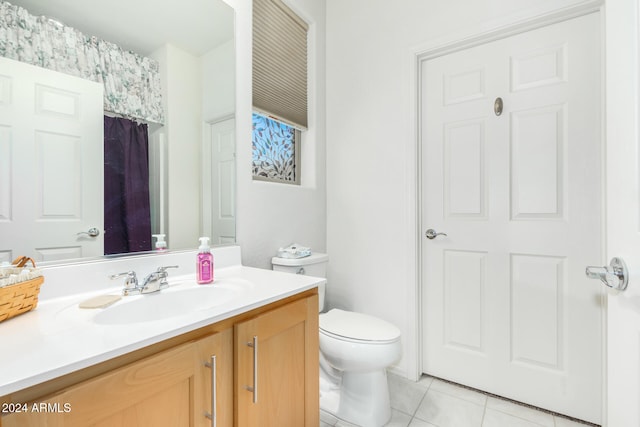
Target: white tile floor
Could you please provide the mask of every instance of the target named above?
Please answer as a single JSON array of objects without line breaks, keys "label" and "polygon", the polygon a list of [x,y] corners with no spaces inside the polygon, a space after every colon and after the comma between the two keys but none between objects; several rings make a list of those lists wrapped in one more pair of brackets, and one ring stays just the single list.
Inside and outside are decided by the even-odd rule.
[{"label": "white tile floor", "polygon": [[[388,374],[392,411],[392,419],[385,427],[555,427],[583,427],[592,425],[579,423],[568,419],[490,396],[437,379],[425,376],[418,383],[390,374]],[[321,411],[320,427],[352,427],[352,424],[346,423],[327,413]]]}]

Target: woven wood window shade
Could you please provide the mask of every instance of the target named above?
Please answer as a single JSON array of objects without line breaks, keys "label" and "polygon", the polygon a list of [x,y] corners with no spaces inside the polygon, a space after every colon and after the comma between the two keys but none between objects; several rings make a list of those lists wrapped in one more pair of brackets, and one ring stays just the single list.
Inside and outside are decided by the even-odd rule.
[{"label": "woven wood window shade", "polygon": [[304,131],[307,127],[307,37],[308,25],[284,4],[279,0],[253,0],[253,106],[256,111],[271,116]]}]

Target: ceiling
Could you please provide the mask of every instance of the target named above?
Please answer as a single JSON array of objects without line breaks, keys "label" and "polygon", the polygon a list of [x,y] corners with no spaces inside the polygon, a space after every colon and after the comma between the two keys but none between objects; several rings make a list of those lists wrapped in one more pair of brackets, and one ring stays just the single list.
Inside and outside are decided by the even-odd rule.
[{"label": "ceiling", "polygon": [[234,10],[221,0],[30,0],[10,0],[10,3],[23,7],[34,15],[44,15],[57,20],[68,26],[78,29],[86,35],[95,36],[118,45],[126,50],[131,50],[142,55],[148,55],[164,44],[170,43],[195,55],[199,56],[234,37]]}]

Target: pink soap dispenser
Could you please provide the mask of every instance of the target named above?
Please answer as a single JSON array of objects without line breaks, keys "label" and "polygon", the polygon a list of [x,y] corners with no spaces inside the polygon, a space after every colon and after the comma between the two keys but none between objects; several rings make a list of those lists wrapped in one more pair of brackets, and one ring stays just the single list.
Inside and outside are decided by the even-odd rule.
[{"label": "pink soap dispenser", "polygon": [[197,264],[196,268],[197,282],[199,284],[208,284],[213,282],[214,278],[214,265],[213,256],[210,251],[209,242],[209,237],[201,237],[200,240],[199,252],[197,256]]}]

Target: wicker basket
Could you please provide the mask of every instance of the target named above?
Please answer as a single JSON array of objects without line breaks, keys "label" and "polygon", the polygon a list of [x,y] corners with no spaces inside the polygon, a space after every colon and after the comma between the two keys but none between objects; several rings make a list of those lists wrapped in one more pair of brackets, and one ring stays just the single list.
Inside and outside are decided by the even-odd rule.
[{"label": "wicker basket", "polygon": [[32,310],[36,308],[38,302],[38,298],[40,287],[44,281],[44,277],[36,277],[36,278],[11,285],[0,287],[0,322]]}]

